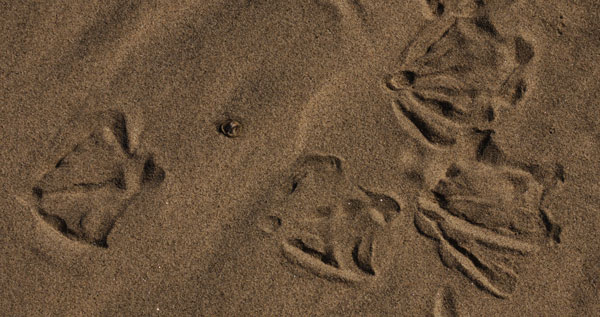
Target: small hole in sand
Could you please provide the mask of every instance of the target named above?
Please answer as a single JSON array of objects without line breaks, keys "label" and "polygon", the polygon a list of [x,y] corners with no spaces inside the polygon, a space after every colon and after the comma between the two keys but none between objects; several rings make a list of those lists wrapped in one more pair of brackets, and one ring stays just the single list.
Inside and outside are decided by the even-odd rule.
[{"label": "small hole in sand", "polygon": [[445,11],[445,7],[442,3],[438,3],[436,9],[436,15],[439,16],[443,15]]},{"label": "small hole in sand", "polygon": [[229,119],[220,124],[220,128],[219,129],[222,134],[230,138],[240,137],[242,130],[242,124],[235,120]]}]

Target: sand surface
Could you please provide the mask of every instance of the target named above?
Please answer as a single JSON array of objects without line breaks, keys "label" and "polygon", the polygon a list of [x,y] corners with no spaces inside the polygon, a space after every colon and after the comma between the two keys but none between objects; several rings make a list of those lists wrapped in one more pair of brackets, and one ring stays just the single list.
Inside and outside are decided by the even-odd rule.
[{"label": "sand surface", "polygon": [[561,1],[529,0],[296,0],[11,1],[0,1],[0,316],[600,316],[600,84],[600,3],[594,0]]}]

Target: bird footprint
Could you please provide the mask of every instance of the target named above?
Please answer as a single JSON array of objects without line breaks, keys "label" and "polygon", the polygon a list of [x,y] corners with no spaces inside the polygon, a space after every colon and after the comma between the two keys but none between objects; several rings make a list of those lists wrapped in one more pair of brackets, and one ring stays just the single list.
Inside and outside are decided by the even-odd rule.
[{"label": "bird footprint", "polygon": [[[32,199],[27,199],[37,215],[43,219],[46,224],[54,228],[67,238],[103,248],[108,247],[107,238],[115,223],[127,207],[132,198],[143,190],[160,184],[165,178],[165,171],[156,164],[152,155],[141,153],[138,147],[141,127],[132,116],[118,111],[105,111],[89,114],[73,124],[82,129],[66,132],[84,136],[67,145],[68,150],[60,154],[50,170],[45,171],[32,188]],[[60,135],[59,140],[70,137]]]}]

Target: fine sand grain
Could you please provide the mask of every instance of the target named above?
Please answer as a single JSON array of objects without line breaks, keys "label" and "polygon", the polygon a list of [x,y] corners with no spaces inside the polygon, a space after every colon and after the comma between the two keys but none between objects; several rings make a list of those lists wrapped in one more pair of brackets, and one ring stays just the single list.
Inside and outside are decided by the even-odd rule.
[{"label": "fine sand grain", "polygon": [[594,0],[563,1],[485,0],[220,0],[70,1],[0,1],[0,197],[0,316],[600,316],[600,103],[600,4]]}]

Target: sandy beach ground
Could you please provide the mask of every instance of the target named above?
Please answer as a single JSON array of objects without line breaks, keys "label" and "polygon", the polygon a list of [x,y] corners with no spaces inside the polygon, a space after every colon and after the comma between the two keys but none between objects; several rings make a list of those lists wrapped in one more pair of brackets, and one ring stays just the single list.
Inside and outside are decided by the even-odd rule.
[{"label": "sandy beach ground", "polygon": [[600,5],[593,0],[563,1],[483,0],[333,0],[87,1],[71,0],[58,3],[0,1],[0,196],[0,316],[593,316],[600,312],[600,115],[599,111]]}]

